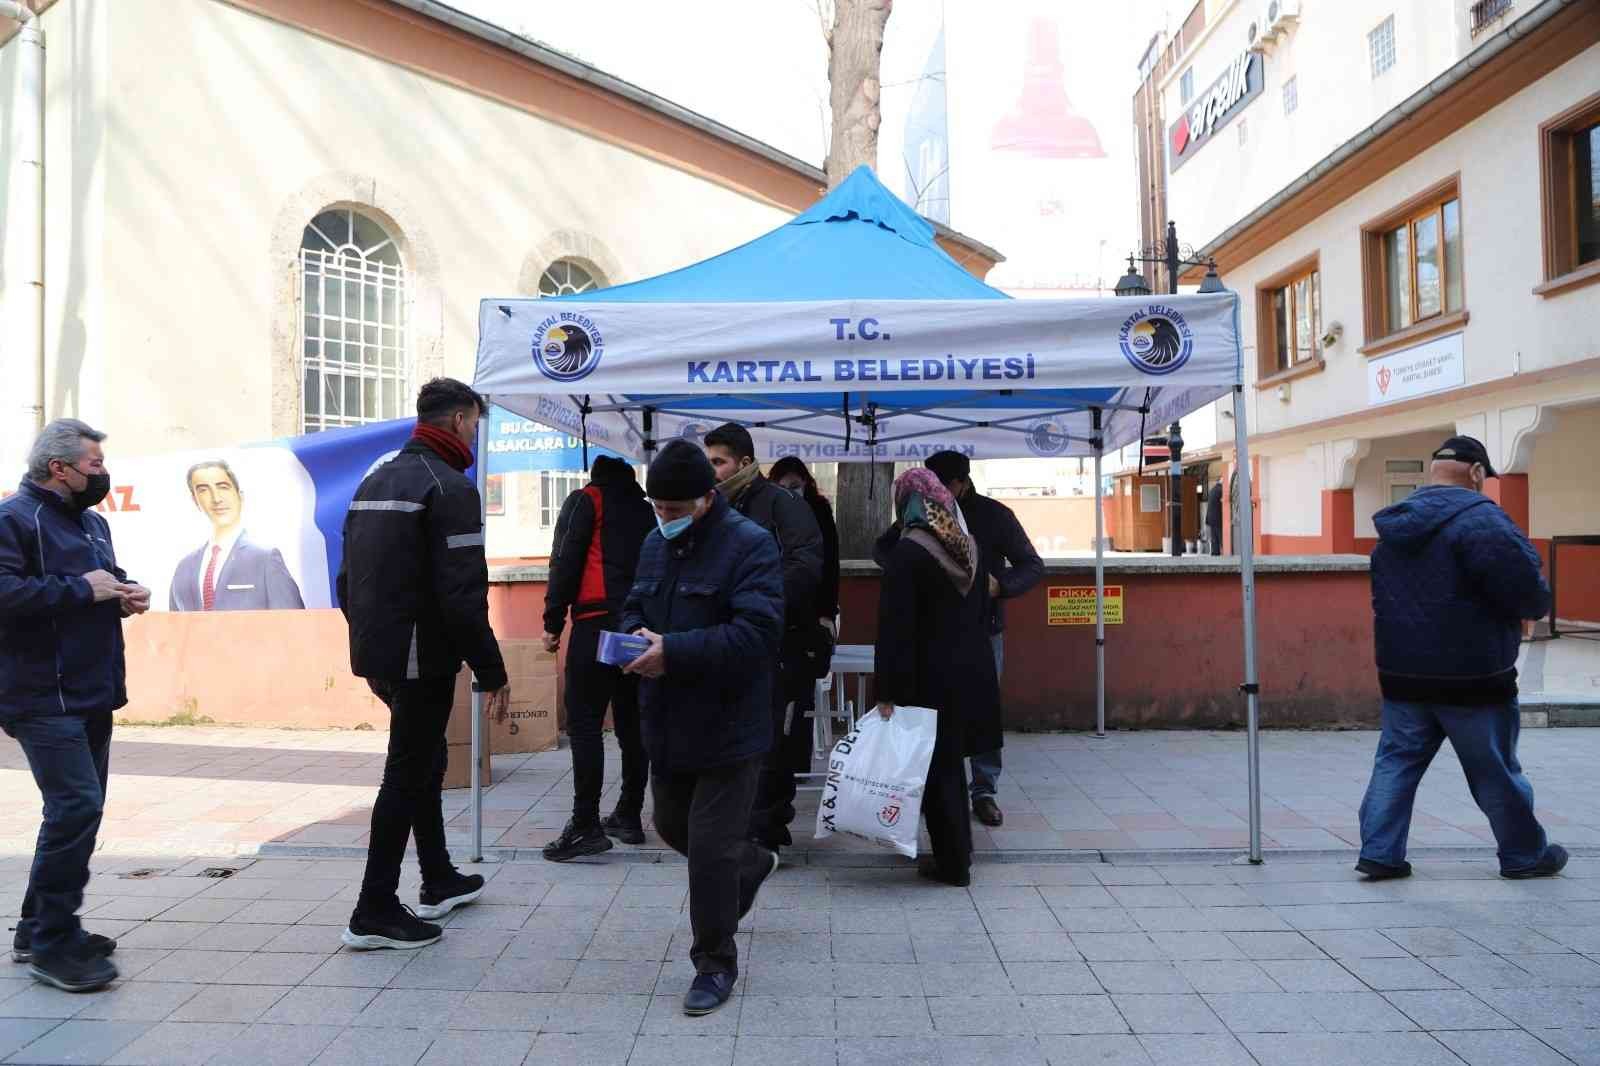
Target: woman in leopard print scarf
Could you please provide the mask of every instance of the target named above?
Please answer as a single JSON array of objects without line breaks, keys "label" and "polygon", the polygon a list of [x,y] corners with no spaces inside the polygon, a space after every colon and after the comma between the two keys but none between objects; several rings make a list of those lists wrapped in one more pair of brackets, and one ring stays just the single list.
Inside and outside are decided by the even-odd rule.
[{"label": "woman in leopard print scarf", "polygon": [[898,477],[894,487],[896,513],[903,536],[922,545],[935,558],[963,597],[971,589],[975,577],[977,554],[976,545],[967,530],[957,502],[932,471],[924,467],[915,467]]}]

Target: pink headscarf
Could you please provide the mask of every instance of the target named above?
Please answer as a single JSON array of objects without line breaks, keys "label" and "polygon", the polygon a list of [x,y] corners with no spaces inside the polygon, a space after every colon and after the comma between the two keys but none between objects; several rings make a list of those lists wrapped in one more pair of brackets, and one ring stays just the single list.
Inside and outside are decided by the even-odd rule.
[{"label": "pink headscarf", "polygon": [[923,466],[906,470],[895,482],[894,491],[896,514],[904,537],[920,544],[932,554],[949,576],[964,597],[970,589],[976,576],[976,546],[965,529],[959,506],[952,495],[932,471]]}]

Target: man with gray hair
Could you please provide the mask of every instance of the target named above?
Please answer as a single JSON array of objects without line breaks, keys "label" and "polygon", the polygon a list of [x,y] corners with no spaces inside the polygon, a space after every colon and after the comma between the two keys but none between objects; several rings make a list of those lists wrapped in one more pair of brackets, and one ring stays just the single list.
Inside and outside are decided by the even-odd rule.
[{"label": "man with gray hair", "polygon": [[104,807],[113,712],[127,703],[121,619],[148,610],[151,594],[117,567],[108,522],[92,510],[110,491],[102,446],[105,435],[78,420],[60,419],[47,425],[31,448],[27,474],[16,493],[0,502],[0,727],[21,745],[44,801],[44,812],[29,880],[15,932],[13,959],[28,963],[34,978],[70,992],[93,991],[114,981],[118,971],[108,958],[117,942],[82,930],[78,916]]}]

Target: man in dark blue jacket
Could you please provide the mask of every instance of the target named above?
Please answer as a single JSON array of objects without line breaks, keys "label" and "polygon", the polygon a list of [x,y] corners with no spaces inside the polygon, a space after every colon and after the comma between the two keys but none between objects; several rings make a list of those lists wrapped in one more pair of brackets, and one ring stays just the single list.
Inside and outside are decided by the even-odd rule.
[{"label": "man in dark blue jacket", "polygon": [[30,450],[28,473],[17,493],[0,502],[0,726],[21,745],[44,801],[43,821],[13,946],[13,959],[29,963],[34,978],[71,992],[91,991],[115,981],[117,970],[108,957],[116,948],[114,939],[84,932],[77,917],[103,812],[113,712],[127,703],[121,619],[148,610],[150,591],[129,581],[116,562],[107,521],[91,509],[107,495],[110,485],[101,444],[105,435],[76,420],[62,419],[45,427]]},{"label": "man in dark blue jacket", "polygon": [[762,881],[778,867],[778,854],[748,839],[747,831],[763,759],[773,742],[772,697],[784,627],[783,576],[778,546],[765,529],[737,514],[715,487],[714,468],[698,447],[678,439],[665,445],[649,467],[646,486],[660,527],[645,539],[634,584],[622,609],[621,629],[649,638],[651,647],[625,669],[641,677],[641,727],[651,766],[655,825],[665,843],[688,857],[692,960],[698,973],[684,1001],[684,1013],[703,1016],[727,1001],[737,977],[735,934]]},{"label": "man in dark blue jacket", "polygon": [[1523,622],[1545,616],[1552,602],[1536,551],[1508,516],[1481,492],[1486,479],[1497,476],[1483,445],[1472,437],[1449,438],[1433,455],[1429,485],[1374,516],[1380,542],[1370,557],[1377,663],[1383,696],[1382,729],[1373,774],[1360,810],[1362,849],[1356,869],[1373,881],[1410,875],[1405,853],[1416,790],[1432,758],[1448,736],[1466,775],[1471,793],[1489,821],[1496,839],[1502,876],[1516,879],[1556,875],[1566,864],[1567,851],[1549,842],[1534,813],[1533,792],[1519,765],[1516,749],[1520,722],[1515,671]]}]

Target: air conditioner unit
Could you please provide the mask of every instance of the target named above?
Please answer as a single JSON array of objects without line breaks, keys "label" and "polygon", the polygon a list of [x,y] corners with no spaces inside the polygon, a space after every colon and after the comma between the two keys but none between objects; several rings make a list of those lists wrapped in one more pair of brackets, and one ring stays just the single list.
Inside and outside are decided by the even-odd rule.
[{"label": "air conditioner unit", "polygon": [[1275,39],[1290,32],[1297,23],[1300,15],[1300,0],[1270,0],[1267,8],[1265,34]]},{"label": "air conditioner unit", "polygon": [[1263,35],[1264,18],[1251,19],[1246,32],[1246,46],[1248,51],[1265,55],[1269,52],[1271,42]]}]

